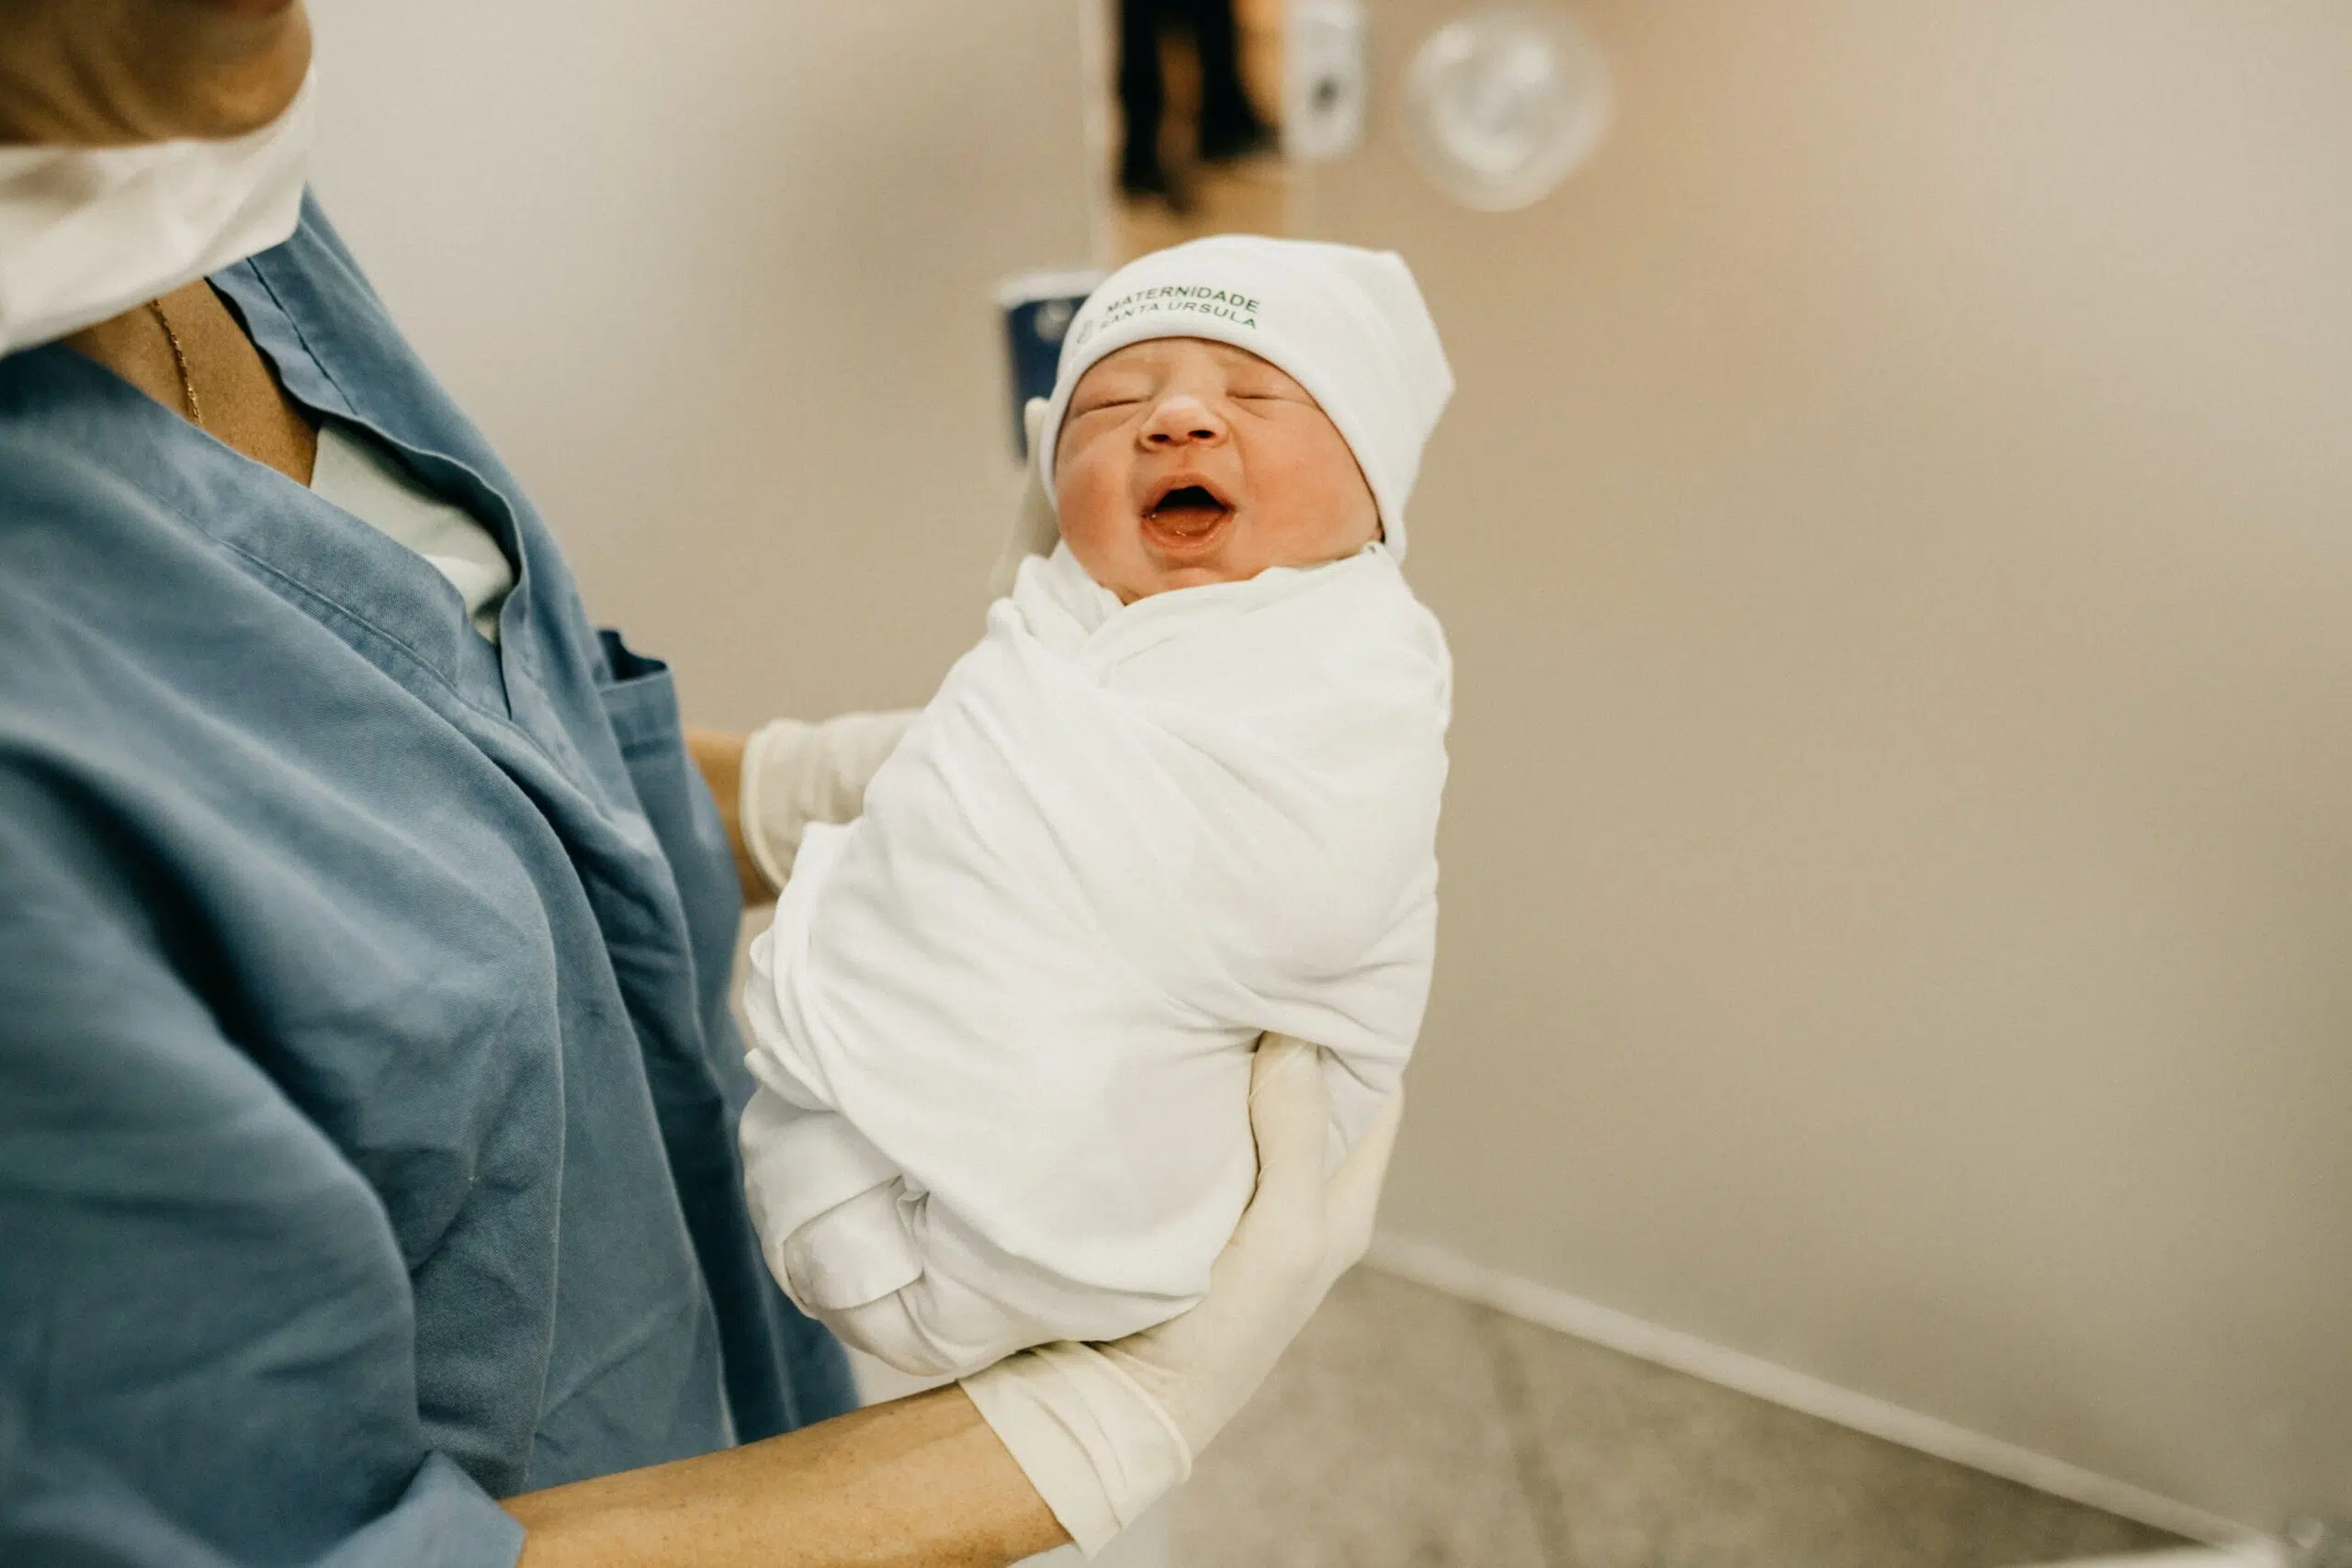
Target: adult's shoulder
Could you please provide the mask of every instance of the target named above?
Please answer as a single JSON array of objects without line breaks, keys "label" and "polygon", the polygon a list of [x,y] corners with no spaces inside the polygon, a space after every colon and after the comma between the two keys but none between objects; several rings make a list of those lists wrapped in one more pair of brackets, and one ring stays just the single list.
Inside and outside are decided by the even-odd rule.
[{"label": "adult's shoulder", "polygon": [[312,265],[328,267],[380,302],[371,280],[334,222],[314,188],[306,187],[301,200],[298,223],[294,233],[279,249]]}]

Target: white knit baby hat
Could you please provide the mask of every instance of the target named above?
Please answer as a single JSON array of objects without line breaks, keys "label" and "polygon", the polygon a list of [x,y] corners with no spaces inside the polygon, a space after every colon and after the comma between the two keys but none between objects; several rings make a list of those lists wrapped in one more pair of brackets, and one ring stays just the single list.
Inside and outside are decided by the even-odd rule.
[{"label": "white knit baby hat", "polygon": [[1046,495],[1051,498],[1057,439],[1073,390],[1088,368],[1122,347],[1150,339],[1193,336],[1242,347],[1285,371],[1314,397],[1351,447],[1377,502],[1388,548],[1399,560],[1406,555],[1406,510],[1427,440],[1453,390],[1453,379],[1432,319],[1409,268],[1397,254],[1336,243],[1244,235],[1224,235],[1196,240],[1143,256],[1111,275],[1077,313],[1064,340],[1055,388],[1035,445]]}]

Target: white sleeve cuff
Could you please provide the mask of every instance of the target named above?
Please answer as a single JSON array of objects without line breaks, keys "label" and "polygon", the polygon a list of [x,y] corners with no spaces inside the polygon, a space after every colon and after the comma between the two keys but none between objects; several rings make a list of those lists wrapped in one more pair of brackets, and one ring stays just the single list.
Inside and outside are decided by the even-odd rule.
[{"label": "white sleeve cuff", "polygon": [[1108,1359],[1088,1345],[1064,1341],[1023,1351],[961,1381],[962,1387],[1081,1551],[1091,1558],[1168,1491],[1189,1477],[1193,1461],[1189,1445],[1161,1407]]}]

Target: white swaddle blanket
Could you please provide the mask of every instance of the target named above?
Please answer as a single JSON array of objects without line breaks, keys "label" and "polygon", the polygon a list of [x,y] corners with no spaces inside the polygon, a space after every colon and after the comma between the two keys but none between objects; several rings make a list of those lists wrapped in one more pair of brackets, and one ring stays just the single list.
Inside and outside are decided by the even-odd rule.
[{"label": "white swaddle blanket", "polygon": [[854,1344],[910,1372],[958,1373],[1047,1339],[1110,1339],[1166,1319],[1199,1300],[1255,1179],[1246,1101],[1250,1054],[1261,1032],[1283,1032],[1324,1045],[1338,1141],[1350,1142],[1395,1088],[1422,1020],[1434,950],[1437,829],[1452,674],[1442,634],[1381,545],[1343,561],[1117,603],[1064,549],[1033,559],[867,792],[865,816],[846,828],[809,829],[769,931],[755,942],[746,1002],[759,1089],[742,1122],[748,1194],[771,1267],[795,1301]]}]

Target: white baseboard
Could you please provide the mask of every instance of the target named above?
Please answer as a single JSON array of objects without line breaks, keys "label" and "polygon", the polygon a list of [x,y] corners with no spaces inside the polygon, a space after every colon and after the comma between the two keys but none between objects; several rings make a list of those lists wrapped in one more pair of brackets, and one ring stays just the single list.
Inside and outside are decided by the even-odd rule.
[{"label": "white baseboard", "polygon": [[2039,1568],[2285,1568],[2282,1553],[2272,1545],[2253,1545],[2237,1548],[2196,1547],[2162,1551],[2070,1560],[2063,1563],[2042,1564]]},{"label": "white baseboard", "polygon": [[2278,1561],[2276,1542],[2254,1529],[2207,1510],[1704,1340],[1470,1260],[1427,1243],[1384,1233],[1375,1238],[1366,1261],[1371,1267],[1592,1343],[1878,1438],[2245,1556],[2228,1561]]}]

